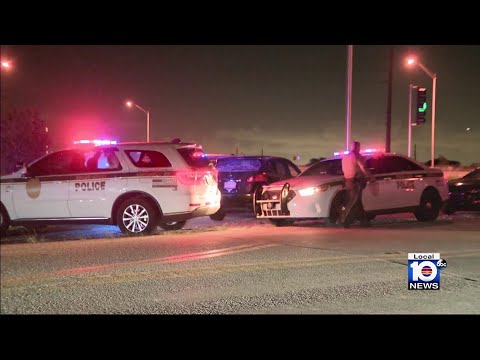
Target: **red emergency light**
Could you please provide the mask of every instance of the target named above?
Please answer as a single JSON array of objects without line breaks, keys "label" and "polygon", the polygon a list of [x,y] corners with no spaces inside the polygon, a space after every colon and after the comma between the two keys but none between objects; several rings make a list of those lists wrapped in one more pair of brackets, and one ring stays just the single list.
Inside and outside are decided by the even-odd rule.
[{"label": "red emergency light", "polygon": [[[368,148],[364,150],[359,151],[361,152],[359,153],[365,154],[369,154],[379,152],[381,152],[382,151],[375,148]],[[337,156],[346,155],[350,153],[350,151],[346,150],[348,151],[338,152],[334,152],[334,156]]]}]

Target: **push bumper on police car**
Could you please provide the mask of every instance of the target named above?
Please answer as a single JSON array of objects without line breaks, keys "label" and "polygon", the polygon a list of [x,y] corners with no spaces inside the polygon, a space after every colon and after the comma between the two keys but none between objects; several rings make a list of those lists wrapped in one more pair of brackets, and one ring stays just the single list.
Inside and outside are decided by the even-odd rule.
[{"label": "push bumper on police car", "polygon": [[[340,179],[335,181],[330,181],[322,185],[318,185],[314,186],[306,185],[299,187],[288,182],[280,185],[278,183],[263,187],[262,192],[254,198],[256,218],[283,219],[281,218],[289,219],[327,218],[330,214],[330,206],[333,198],[343,186],[343,181]],[[295,182],[294,178],[291,182]]]}]

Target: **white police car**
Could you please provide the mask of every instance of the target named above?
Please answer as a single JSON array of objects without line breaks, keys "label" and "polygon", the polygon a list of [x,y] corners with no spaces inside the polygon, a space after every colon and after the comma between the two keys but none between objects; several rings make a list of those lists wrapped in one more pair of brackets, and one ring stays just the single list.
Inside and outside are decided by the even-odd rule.
[{"label": "white police car", "polygon": [[[448,199],[449,195],[447,182],[440,170],[430,168],[405,156],[391,153],[366,154],[366,165],[376,179],[369,183],[363,191],[362,197],[364,208],[371,219],[380,214],[407,212],[413,212],[419,221],[433,221],[438,217],[440,209]],[[316,162],[297,177],[287,181],[277,182],[263,187],[262,193],[253,201],[257,218],[269,218],[276,226],[290,225],[296,220],[316,218],[325,218],[334,224],[345,207],[346,201],[342,168],[340,156]]]},{"label": "white police car", "polygon": [[208,166],[208,160],[198,144],[175,142],[166,143],[122,143],[114,145],[91,146],[87,145],[51,153],[35,161],[28,166],[14,173],[0,178],[1,186],[1,232],[3,236],[10,225],[32,226],[49,224],[76,223],[108,224],[117,225],[123,233],[130,235],[145,234],[152,232],[158,224],[165,230],[179,229],[183,227],[187,219],[214,214],[219,209],[221,194],[218,190],[215,169]]}]

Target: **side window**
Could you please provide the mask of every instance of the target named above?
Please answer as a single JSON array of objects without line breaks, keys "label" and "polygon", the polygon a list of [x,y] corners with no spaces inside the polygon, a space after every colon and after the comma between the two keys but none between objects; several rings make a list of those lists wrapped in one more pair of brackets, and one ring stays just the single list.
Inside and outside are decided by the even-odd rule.
[{"label": "side window", "polygon": [[388,173],[389,172],[385,161],[386,160],[383,156],[378,158],[370,158],[366,160],[366,166],[371,173],[375,175],[376,174]]},{"label": "side window", "polygon": [[78,160],[78,153],[73,150],[65,150],[50,154],[34,163],[29,168],[29,173],[33,176],[43,176],[63,174],[68,174],[73,172],[73,166],[75,166],[75,160]]},{"label": "side window", "polygon": [[297,169],[292,163],[288,162],[287,163],[288,169],[290,173],[291,177],[295,177],[299,175],[301,173]]},{"label": "side window", "polygon": [[120,162],[114,151],[110,149],[100,149],[89,151],[84,153],[83,156],[85,167],[84,171],[91,172],[99,172],[121,170]]},{"label": "side window", "polygon": [[166,156],[161,153],[156,151],[144,150],[127,150],[126,153],[129,158],[136,167],[143,168],[169,167],[172,166],[170,162],[166,157]]},{"label": "side window", "polygon": [[416,164],[402,157],[396,156],[390,156],[385,159],[387,163],[388,172],[413,171],[422,170],[422,168]]},{"label": "side window", "polygon": [[285,163],[281,160],[276,159],[275,164],[276,172],[280,177],[285,178],[289,178],[290,176],[288,169]]}]

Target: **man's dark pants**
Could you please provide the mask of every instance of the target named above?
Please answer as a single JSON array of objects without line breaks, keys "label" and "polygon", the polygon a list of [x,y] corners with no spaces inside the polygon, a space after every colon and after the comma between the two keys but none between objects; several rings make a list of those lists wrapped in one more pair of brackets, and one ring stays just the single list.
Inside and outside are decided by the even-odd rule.
[{"label": "man's dark pants", "polygon": [[345,226],[349,226],[352,222],[358,219],[363,223],[368,223],[369,221],[366,213],[363,207],[362,200],[362,190],[366,187],[366,183],[365,179],[361,178],[351,178],[349,179],[345,179],[345,187],[347,195],[347,200],[345,210],[342,217],[340,222]]}]

